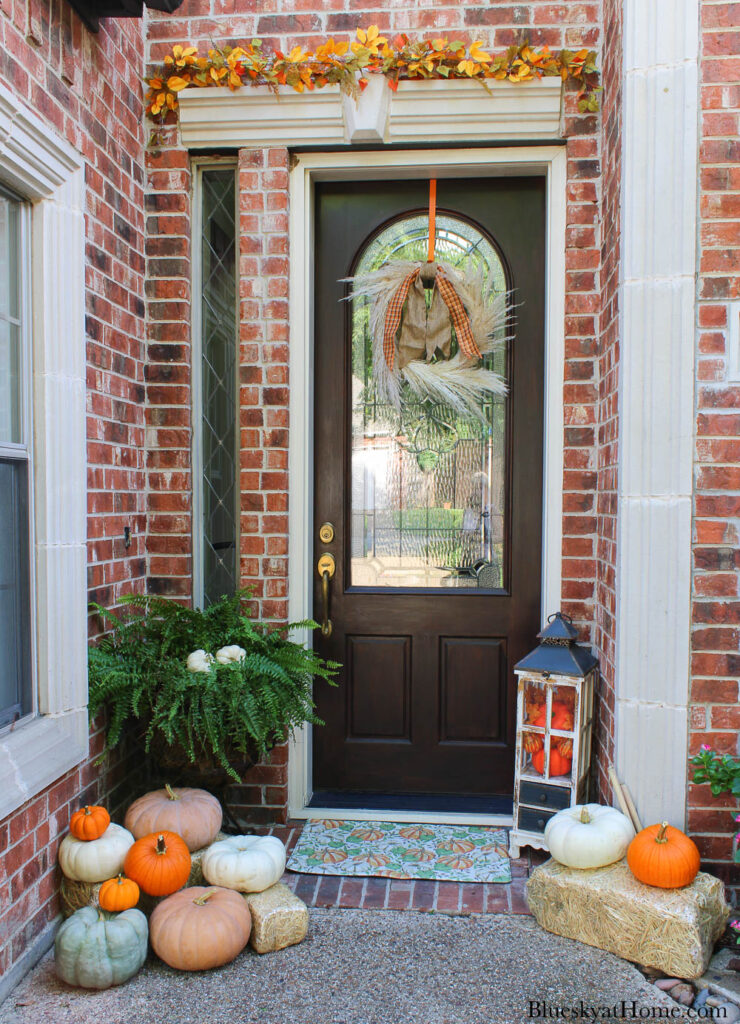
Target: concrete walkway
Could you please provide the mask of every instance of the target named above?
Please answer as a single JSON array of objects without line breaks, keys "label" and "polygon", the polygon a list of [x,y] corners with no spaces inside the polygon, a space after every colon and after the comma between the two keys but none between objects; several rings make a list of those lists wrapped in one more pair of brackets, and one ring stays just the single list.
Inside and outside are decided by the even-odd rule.
[{"label": "concrete walkway", "polygon": [[[228,967],[203,974],[178,974],[152,956],[138,976],[122,987],[99,993],[72,989],[56,980],[51,952],[0,1007],[0,1024],[163,1024],[488,1024],[512,1024],[539,1019],[556,1019],[557,1007],[608,1007],[627,1002],[627,1019],[639,1019],[639,1007],[678,1007],[648,983],[634,967],[610,954],[543,932],[531,918],[494,915],[455,916],[428,913],[313,909],[309,937],[299,946],[261,957],[248,950]],[[546,1011],[529,1013],[530,1001],[549,1004]],[[612,1010],[609,1019],[623,1019]]]}]

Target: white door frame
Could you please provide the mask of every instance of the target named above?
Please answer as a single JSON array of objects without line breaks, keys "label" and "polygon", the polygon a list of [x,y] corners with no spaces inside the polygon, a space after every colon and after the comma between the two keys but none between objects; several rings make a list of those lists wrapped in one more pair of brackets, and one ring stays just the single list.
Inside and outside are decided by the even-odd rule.
[{"label": "white door frame", "polygon": [[[313,455],[314,185],[315,181],[390,178],[544,176],[547,189],[546,230],[546,305],[542,597],[542,619],[560,607],[562,551],[563,417],[566,194],[566,151],[564,145],[537,145],[529,147],[321,152],[295,155],[290,175],[290,436],[289,459],[289,615],[291,622],[313,617]],[[288,811],[291,818],[330,817],[359,820],[447,822],[464,821],[469,824],[511,824],[511,816],[307,808],[312,794],[312,727],[305,726],[291,739],[288,772]],[[311,643],[309,631],[295,638]]]}]

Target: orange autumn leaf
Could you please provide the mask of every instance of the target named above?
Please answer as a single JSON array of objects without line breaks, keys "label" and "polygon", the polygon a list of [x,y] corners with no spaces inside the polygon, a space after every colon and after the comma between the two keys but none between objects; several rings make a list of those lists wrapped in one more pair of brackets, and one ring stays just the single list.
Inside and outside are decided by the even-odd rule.
[{"label": "orange autumn leaf", "polygon": [[167,87],[173,92],[177,92],[185,88],[189,83],[189,78],[174,75],[167,78]]}]

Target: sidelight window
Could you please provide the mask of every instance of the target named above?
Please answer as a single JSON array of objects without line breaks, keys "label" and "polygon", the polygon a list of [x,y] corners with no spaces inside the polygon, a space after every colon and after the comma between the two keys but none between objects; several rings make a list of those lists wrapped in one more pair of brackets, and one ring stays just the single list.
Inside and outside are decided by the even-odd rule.
[{"label": "sidelight window", "polygon": [[28,249],[28,206],[13,194],[0,189],[0,647],[3,665],[0,675],[0,728],[10,724],[32,711],[31,556],[30,529],[31,443],[30,366],[31,359],[27,294],[30,282],[30,265]]},{"label": "sidelight window", "polygon": [[222,163],[197,165],[195,197],[195,289],[193,341],[193,421],[194,597],[197,604],[209,604],[225,594],[233,594],[238,586],[239,571],[238,548],[239,526],[238,416],[238,335],[237,270],[238,266],[236,165]]}]

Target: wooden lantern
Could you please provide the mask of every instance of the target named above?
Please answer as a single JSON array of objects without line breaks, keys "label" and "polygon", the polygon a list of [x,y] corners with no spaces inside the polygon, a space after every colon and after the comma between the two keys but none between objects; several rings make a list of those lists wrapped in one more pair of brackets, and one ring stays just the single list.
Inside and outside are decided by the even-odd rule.
[{"label": "wooden lantern", "polygon": [[568,616],[560,612],[549,617],[547,626],[538,634],[539,645],[514,667],[518,678],[516,752],[513,828],[510,835],[510,855],[518,858],[521,845],[545,849],[544,832],[547,821],[559,810],[585,801],[587,796],[592,733],[594,689],[598,670],[598,661],[587,647],[576,643],[577,632]]}]

